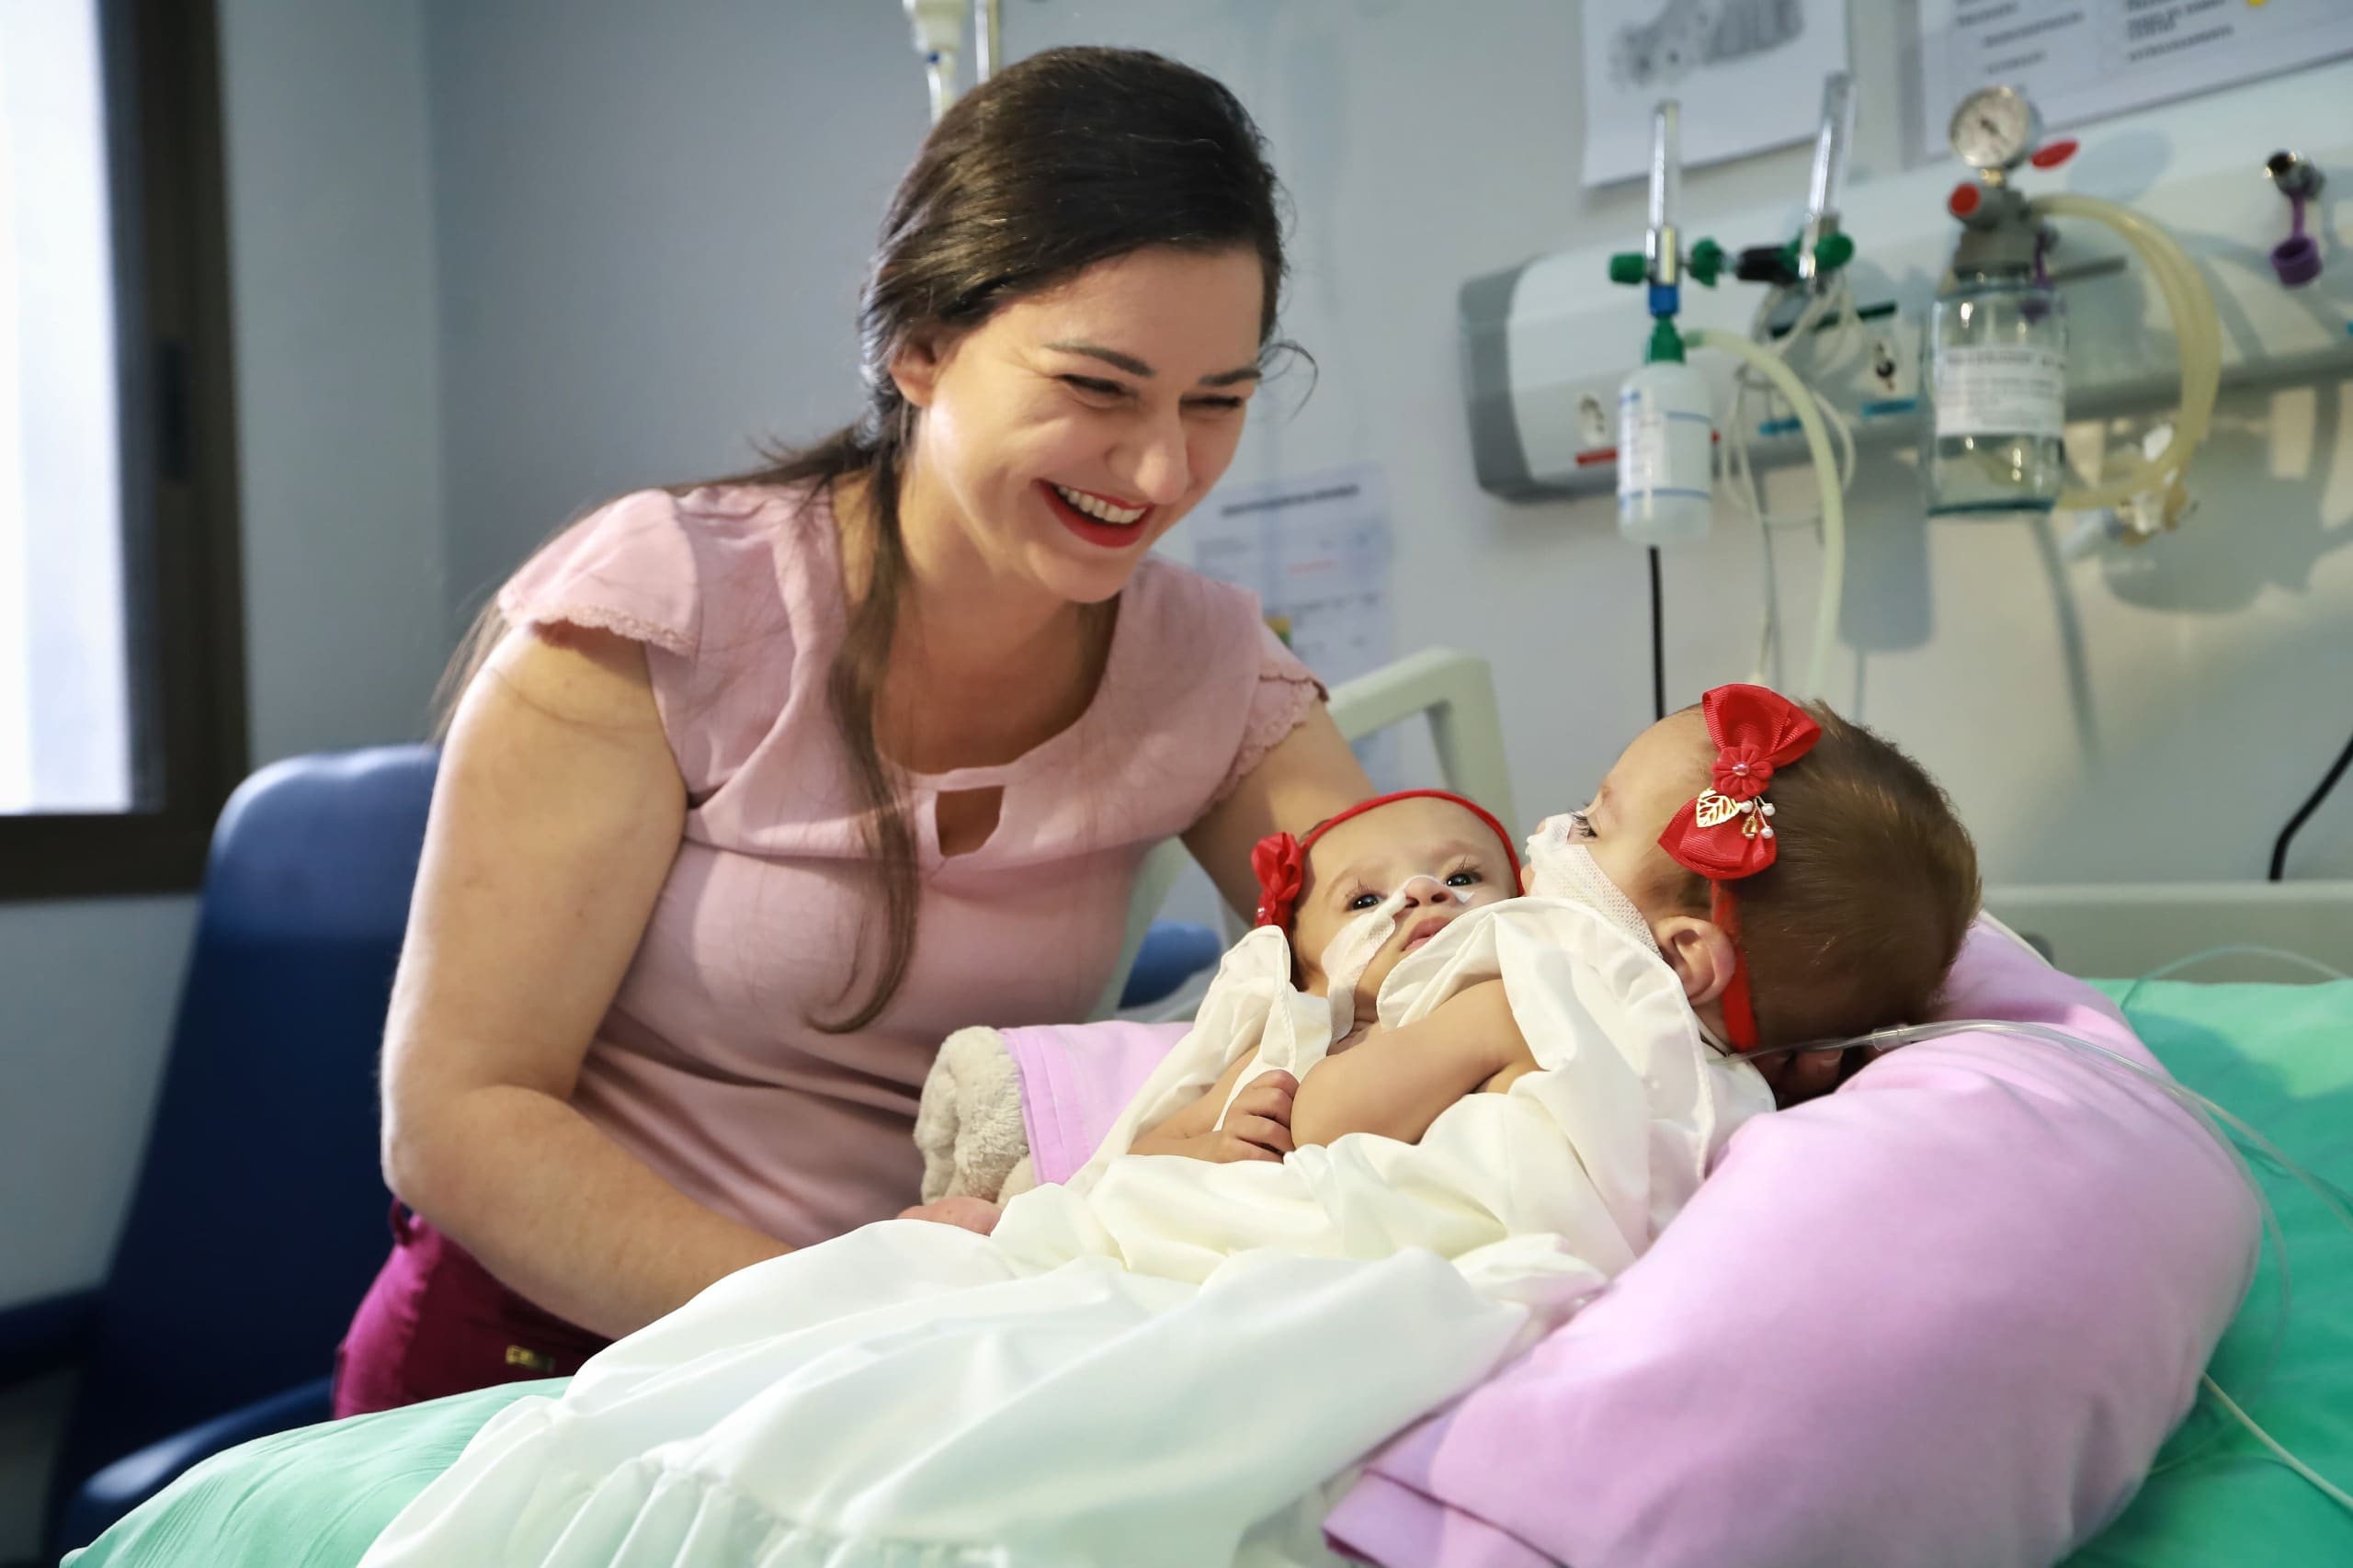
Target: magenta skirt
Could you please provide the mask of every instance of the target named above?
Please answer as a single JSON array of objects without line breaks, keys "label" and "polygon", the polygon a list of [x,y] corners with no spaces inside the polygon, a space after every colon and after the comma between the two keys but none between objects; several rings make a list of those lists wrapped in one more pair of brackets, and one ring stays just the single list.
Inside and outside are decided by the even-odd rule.
[{"label": "magenta skirt", "polygon": [[497,1281],[475,1258],[396,1199],[391,1212],[393,1249],[361,1303],[336,1354],[333,1410],[335,1418],[406,1405],[504,1382],[567,1376],[610,1342],[541,1310]]}]

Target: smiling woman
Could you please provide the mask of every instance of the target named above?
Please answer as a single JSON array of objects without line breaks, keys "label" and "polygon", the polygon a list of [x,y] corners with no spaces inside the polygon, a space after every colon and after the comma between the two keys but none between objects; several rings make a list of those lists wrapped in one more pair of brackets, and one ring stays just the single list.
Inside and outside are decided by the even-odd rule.
[{"label": "smiling woman", "polygon": [[1266,631],[1256,601],[1150,554],[1227,470],[1271,349],[1285,272],[1276,184],[1256,128],[1227,89],[1189,68],[1136,51],[1075,49],[1026,60],[956,104],[892,196],[861,301],[864,416],[825,439],[730,481],[622,497],[580,523],[524,568],[500,595],[452,719],[386,1040],[384,1151],[399,1242],[346,1340],[336,1402],[347,1414],[575,1367],[608,1335],[642,1326],[744,1265],[889,1217],[920,1195],[913,1112],[940,1040],[957,1028],[1083,1018],[1111,978],[1136,869],[1152,844],[1179,834],[1237,908],[1254,900],[1250,846],[1272,830],[1313,823],[1370,791],[1307,671]]},{"label": "smiling woman", "polygon": [[900,504],[911,558],[918,568],[946,566],[950,549],[969,548],[972,564],[1014,591],[1043,596],[1044,603],[1091,605],[1120,591],[1141,553],[1192,508],[1229,466],[1257,379],[1259,303],[1268,284],[1261,257],[1244,248],[1200,252],[1158,244],[1104,262],[1041,293],[1009,303],[972,332],[941,338],[916,336],[892,366],[896,385],[909,403],[929,415],[922,465],[910,476]]}]

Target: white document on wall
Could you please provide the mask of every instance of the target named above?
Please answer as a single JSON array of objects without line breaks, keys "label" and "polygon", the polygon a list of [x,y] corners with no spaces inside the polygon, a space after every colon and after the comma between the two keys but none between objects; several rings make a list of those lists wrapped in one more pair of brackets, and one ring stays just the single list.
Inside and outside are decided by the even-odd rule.
[{"label": "white document on wall", "polygon": [[1681,161],[1691,166],[1741,156],[1810,139],[1818,126],[1823,79],[1848,63],[1846,0],[1586,0],[1582,7],[1585,96],[1584,182],[1595,186],[1648,174],[1654,108],[1665,97],[1679,100]]},{"label": "white document on wall", "polygon": [[[2353,52],[2353,0],[1920,0],[1923,69],[1922,127],[1926,146],[1933,152],[1947,147],[1950,117],[1962,97],[1983,85],[2005,85],[2019,88],[2039,108],[2047,127],[2061,128],[2229,86]],[[2279,127],[2278,143],[2293,145],[2296,127]]]},{"label": "white document on wall", "polygon": [[[1192,518],[1197,568],[1205,575],[1246,588],[1259,597],[1269,624],[1328,687],[1380,668],[1392,658],[1390,580],[1392,543],[1382,476],[1378,465],[1361,464],[1292,478],[1219,487]],[[1386,785],[1394,774],[1394,737],[1383,734],[1358,744],[1358,753],[1377,783]]]}]

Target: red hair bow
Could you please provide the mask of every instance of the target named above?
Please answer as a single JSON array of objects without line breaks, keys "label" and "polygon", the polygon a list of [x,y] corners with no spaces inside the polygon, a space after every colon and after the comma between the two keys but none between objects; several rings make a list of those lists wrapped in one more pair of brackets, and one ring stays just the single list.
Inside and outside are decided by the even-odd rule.
[{"label": "red hair bow", "polygon": [[1739,880],[1768,868],[1778,857],[1772,807],[1763,797],[1776,771],[1803,756],[1820,738],[1821,727],[1796,705],[1765,687],[1729,684],[1706,692],[1702,706],[1708,728],[1718,752],[1711,768],[1712,786],[1677,812],[1659,841],[1677,862],[1713,882]]},{"label": "red hair bow", "polygon": [[1707,691],[1701,706],[1718,754],[1711,768],[1712,786],[1679,810],[1660,837],[1660,844],[1677,863],[1711,881],[1711,917],[1733,942],[1733,971],[1722,994],[1726,1033],[1734,1049],[1746,1052],[1759,1042],[1739,913],[1729,884],[1772,866],[1778,852],[1772,806],[1763,796],[1776,771],[1806,755],[1821,736],[1820,725],[1793,703],[1763,687],[1732,684]]},{"label": "red hair bow", "polygon": [[1289,927],[1296,901],[1303,888],[1304,849],[1298,840],[1286,831],[1265,837],[1253,848],[1252,867],[1260,889],[1260,900],[1255,914],[1255,925]]}]

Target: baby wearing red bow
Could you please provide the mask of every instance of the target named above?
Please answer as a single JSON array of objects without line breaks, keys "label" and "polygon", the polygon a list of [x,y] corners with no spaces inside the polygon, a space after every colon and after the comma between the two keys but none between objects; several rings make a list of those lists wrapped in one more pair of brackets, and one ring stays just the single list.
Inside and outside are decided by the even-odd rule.
[{"label": "baby wearing red bow", "polygon": [[[1253,1059],[1245,1052],[1212,1088],[1137,1137],[1131,1151],[1220,1161],[1269,1160],[1359,1131],[1416,1142],[1443,1111],[1468,1094],[1502,1091],[1537,1067],[1499,979],[1469,985],[1415,1021],[1385,1030],[1371,1022],[1382,982],[1398,962],[1472,909],[1521,893],[1588,904],[1654,951],[1675,974],[1704,1033],[1726,1051],[1753,1054],[1778,1096],[1786,1088],[1777,1048],[1842,1040],[1926,1017],[1980,904],[1974,847],[1941,790],[1897,747],[1819,704],[1798,705],[1759,686],[1725,686],[1645,730],[1623,752],[1587,806],[1539,826],[1525,872],[1501,824],[1472,802],[1443,791],[1407,791],[1366,801],[1295,838],[1284,833],[1262,841],[1254,858],[1262,888],[1256,923],[1286,931],[1300,990],[1334,998],[1334,1050],[1300,1081],[1274,1071],[1233,1092]],[[913,1210],[986,1230],[985,1220]]]},{"label": "baby wearing red bow", "polygon": [[[1979,907],[1981,889],[1973,846],[1942,790],[1897,747],[1819,704],[1798,705],[1759,686],[1714,687],[1699,704],[1654,723],[1624,750],[1587,807],[1545,824],[1531,840],[1527,892],[1588,903],[1653,947],[1675,973],[1705,1033],[1725,1050],[1752,1054],[1779,1095],[1787,1062],[1770,1055],[1779,1048],[1844,1040],[1926,1017]],[[1498,981],[1465,989],[1418,1021],[1371,1038],[1310,1074],[1292,1099],[1291,1137],[1302,1146],[1368,1130],[1412,1142],[1454,1100],[1482,1088],[1502,1088],[1535,1067]]]},{"label": "baby wearing red bow", "polygon": [[[1493,815],[1463,796],[1422,789],[1375,797],[1319,824],[1301,838],[1279,833],[1259,842],[1252,859],[1261,885],[1256,925],[1280,927],[1291,941],[1293,983],[1309,994],[1333,998],[1334,1056],[1367,1039],[1381,983],[1404,956],[1424,947],[1469,909],[1510,898],[1520,891],[1520,863],[1510,835]],[[1132,1153],[1181,1154],[1208,1160],[1279,1159],[1293,1147],[1290,1122],[1297,1082],[1289,1072],[1265,1072],[1228,1103],[1251,1058],[1245,1053],[1199,1099],[1137,1136]]]}]

